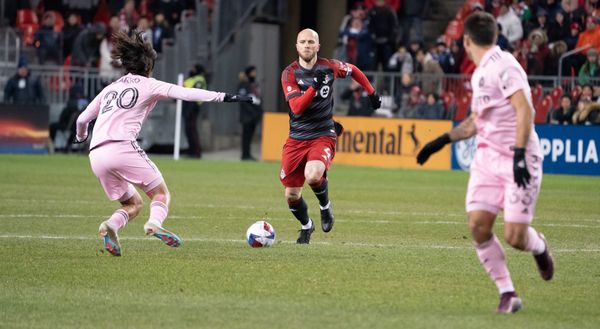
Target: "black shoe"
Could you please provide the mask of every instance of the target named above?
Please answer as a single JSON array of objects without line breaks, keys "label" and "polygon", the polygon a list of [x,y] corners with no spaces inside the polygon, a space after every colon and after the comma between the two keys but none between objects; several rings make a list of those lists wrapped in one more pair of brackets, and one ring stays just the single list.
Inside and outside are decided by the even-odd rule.
[{"label": "black shoe", "polygon": [[240,159],[243,161],[257,161],[257,159],[251,156],[244,156]]},{"label": "black shoe", "polygon": [[309,244],[311,236],[315,229],[314,226],[314,222],[310,229],[303,229],[299,230],[299,235],[297,240],[297,244]]},{"label": "black shoe", "polygon": [[321,222],[322,230],[327,233],[328,232],[332,230],[334,223],[334,217],[331,203],[330,203],[328,208],[323,210],[320,210],[321,214]]},{"label": "black shoe", "polygon": [[508,314],[515,313],[522,308],[522,300],[518,297],[517,293],[513,291],[514,292],[510,292],[504,293],[500,296],[500,302],[497,308],[497,313],[502,314]]}]

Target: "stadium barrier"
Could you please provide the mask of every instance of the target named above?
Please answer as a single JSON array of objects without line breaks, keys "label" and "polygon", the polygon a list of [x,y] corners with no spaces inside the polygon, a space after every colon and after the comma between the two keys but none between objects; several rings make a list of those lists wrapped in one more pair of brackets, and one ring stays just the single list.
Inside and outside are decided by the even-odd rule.
[{"label": "stadium barrier", "polygon": [[[334,119],[344,125],[344,132],[338,139],[336,148],[335,163],[348,165],[393,168],[405,168],[450,169],[450,148],[446,148],[431,157],[424,167],[417,165],[415,157],[418,150],[427,142],[453,127],[451,121],[396,119],[357,117],[345,117],[341,116]],[[281,161],[282,148],[289,131],[289,115],[282,113],[265,113],[263,123],[262,150],[262,159],[268,161]]]},{"label": "stadium barrier", "polygon": [[0,103],[0,153],[48,153],[47,149],[49,137],[49,110],[48,106],[40,105],[28,105],[26,106]]},{"label": "stadium barrier", "polygon": [[[596,126],[568,126],[546,125],[536,125],[535,129],[540,139],[541,148],[544,156],[543,167],[544,173],[575,175],[589,175],[600,176],[600,171],[598,148],[600,145],[600,127]],[[452,169],[468,171],[476,150],[475,138],[455,143],[452,148]]]}]

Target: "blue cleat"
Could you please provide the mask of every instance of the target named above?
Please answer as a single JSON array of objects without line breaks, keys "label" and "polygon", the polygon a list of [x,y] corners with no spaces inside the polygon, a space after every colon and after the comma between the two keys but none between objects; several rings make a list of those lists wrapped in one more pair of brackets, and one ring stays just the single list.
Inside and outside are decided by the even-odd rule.
[{"label": "blue cleat", "polygon": [[177,235],[163,228],[151,223],[145,223],[144,228],[146,235],[153,235],[159,239],[168,246],[173,247],[179,247],[183,241]]},{"label": "blue cleat", "polygon": [[105,249],[113,256],[121,256],[121,248],[117,232],[113,230],[107,225],[107,220],[100,225],[99,230],[99,235],[103,236]]}]

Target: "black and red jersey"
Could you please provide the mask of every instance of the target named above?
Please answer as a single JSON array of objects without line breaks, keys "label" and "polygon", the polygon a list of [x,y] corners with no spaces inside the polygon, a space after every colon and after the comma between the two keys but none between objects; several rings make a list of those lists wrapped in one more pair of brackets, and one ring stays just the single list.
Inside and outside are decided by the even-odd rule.
[{"label": "black and red jersey", "polygon": [[[332,118],[333,114],[333,81],[337,78],[345,78],[352,75],[352,65],[333,59],[318,58],[316,64],[309,70],[304,68],[299,65],[298,61],[292,62],[282,73],[281,82],[286,100],[290,105],[289,116],[290,114],[290,130],[289,137],[300,140],[306,140],[315,139],[322,136],[328,136],[335,137],[336,135]],[[308,105],[299,111],[295,111],[292,105],[294,98],[303,96],[306,92],[313,93],[314,96]],[[322,86],[317,90],[311,88],[315,81],[315,71],[320,70],[326,72],[327,76]]]}]

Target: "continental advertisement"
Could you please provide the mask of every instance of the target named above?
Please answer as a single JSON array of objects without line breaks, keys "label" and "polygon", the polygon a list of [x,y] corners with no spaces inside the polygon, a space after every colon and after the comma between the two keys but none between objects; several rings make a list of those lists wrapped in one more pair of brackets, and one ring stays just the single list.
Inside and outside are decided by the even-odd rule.
[{"label": "continental advertisement", "polygon": [[[338,137],[334,164],[391,168],[403,168],[450,169],[451,147],[446,147],[432,156],[424,166],[419,166],[416,162],[416,155],[423,145],[452,128],[452,121],[420,120],[338,116],[333,118],[344,126],[344,133]],[[289,134],[289,115],[285,113],[265,113],[263,124],[262,149],[262,160],[281,161],[282,148]]]}]

